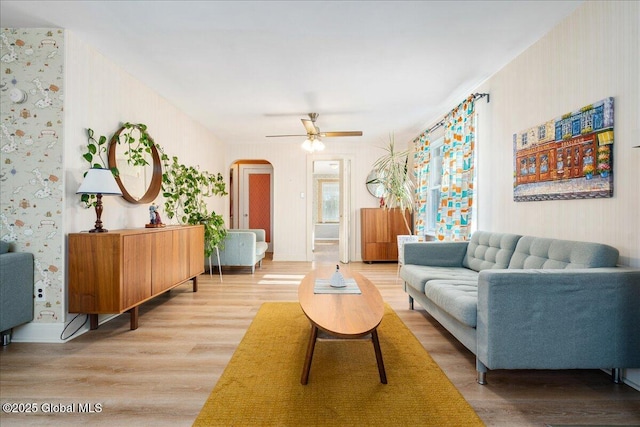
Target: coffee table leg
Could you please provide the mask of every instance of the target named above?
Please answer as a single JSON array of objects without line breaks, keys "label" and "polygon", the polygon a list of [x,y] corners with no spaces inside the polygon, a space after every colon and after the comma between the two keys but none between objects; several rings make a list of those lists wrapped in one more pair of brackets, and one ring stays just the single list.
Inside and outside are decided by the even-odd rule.
[{"label": "coffee table leg", "polygon": [[385,371],[384,364],[380,347],[378,337],[377,329],[372,330],[372,339],[376,356],[378,367],[381,383],[387,384],[386,372]]},{"label": "coffee table leg", "polygon": [[306,385],[308,382],[309,373],[311,365],[313,354],[318,333],[318,329],[315,325],[311,325],[311,332],[307,350],[303,371],[301,379],[301,384]]}]

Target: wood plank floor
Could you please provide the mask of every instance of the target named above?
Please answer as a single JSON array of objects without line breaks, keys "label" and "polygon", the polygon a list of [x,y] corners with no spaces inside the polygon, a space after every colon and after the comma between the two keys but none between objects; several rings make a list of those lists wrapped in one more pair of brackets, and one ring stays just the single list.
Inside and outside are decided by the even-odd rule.
[{"label": "wood plank floor", "polygon": [[[222,284],[217,275],[202,275],[199,280],[199,291],[192,294],[190,281],[140,307],[140,329],[129,331],[129,315],[122,315],[79,337],[63,344],[14,343],[2,349],[0,356],[0,399],[2,403],[37,403],[39,411],[35,414],[0,414],[1,426],[78,426],[82,425],[137,426],[190,426],[210,393],[261,304],[267,301],[297,301],[297,283],[312,267],[325,266],[330,269],[335,262],[266,262],[253,276],[248,269],[225,269]],[[474,357],[421,309],[410,311],[400,281],[396,278],[397,264],[373,264],[354,263],[340,268],[359,271],[378,286],[384,298],[413,332],[488,426],[603,425],[640,425],[640,392],[625,385],[614,385],[603,371],[493,371],[488,374],[489,385],[481,386],[476,383]],[[73,412],[42,413],[42,404],[73,405]],[[101,404],[100,412],[80,413],[78,404]],[[407,413],[407,419],[418,425],[422,423]]]}]

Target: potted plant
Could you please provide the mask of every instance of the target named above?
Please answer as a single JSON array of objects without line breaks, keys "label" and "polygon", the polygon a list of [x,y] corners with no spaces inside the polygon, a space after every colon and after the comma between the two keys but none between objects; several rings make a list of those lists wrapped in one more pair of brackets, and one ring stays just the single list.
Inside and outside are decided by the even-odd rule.
[{"label": "potted plant", "polygon": [[597,160],[597,170],[599,174],[603,177],[607,177],[611,169],[610,162],[610,147],[607,145],[598,147]]},{"label": "potted plant", "polygon": [[[175,156],[170,159],[163,149],[149,137],[146,125],[126,122],[120,132],[111,138],[111,143],[117,143],[126,144],[127,149],[125,153],[128,163],[134,165],[144,165],[148,163],[145,159],[145,153],[150,153],[152,143],[160,154],[160,158],[163,164],[162,183],[162,194],[165,199],[164,208],[168,219],[176,218],[180,224],[203,224],[205,233],[205,256],[209,257],[216,248],[220,246],[226,235],[226,229],[223,217],[208,209],[205,201],[207,197],[218,195],[223,196],[227,194],[223,177],[220,173],[214,174],[181,164]],[[102,154],[107,152],[108,148],[107,139],[104,135],[95,140],[93,129],[87,129],[88,138],[87,151],[82,157],[94,168],[107,168],[107,162],[102,158]],[[86,207],[96,206],[95,195],[89,194],[81,194],[81,200]],[[112,172],[116,177],[118,173],[117,168],[111,168]],[[135,131],[136,135],[131,134]]]},{"label": "potted plant", "polygon": [[585,176],[586,179],[591,179],[595,170],[595,166],[594,168],[593,164],[585,164],[583,168],[583,172]]},{"label": "potted plant", "polygon": [[[413,212],[414,196],[414,184],[409,175],[408,170],[408,161],[409,149],[398,151],[395,146],[394,137],[392,133],[389,138],[389,144],[383,149],[387,152],[374,163],[374,169],[376,173],[376,177],[370,183],[381,185],[382,190],[381,203],[381,207],[388,208],[398,208],[402,213],[406,210]],[[412,229],[404,214],[402,214],[408,234],[412,234]]]},{"label": "potted plant", "polygon": [[224,179],[220,173],[214,174],[181,164],[175,156],[170,161],[167,155],[162,153],[161,158],[164,162],[163,181],[162,189],[165,200],[165,211],[169,218],[175,218],[182,224],[203,224],[205,231],[205,256],[209,257],[216,248],[220,246],[227,233],[223,217],[208,209],[205,199],[214,195],[226,195]]}]

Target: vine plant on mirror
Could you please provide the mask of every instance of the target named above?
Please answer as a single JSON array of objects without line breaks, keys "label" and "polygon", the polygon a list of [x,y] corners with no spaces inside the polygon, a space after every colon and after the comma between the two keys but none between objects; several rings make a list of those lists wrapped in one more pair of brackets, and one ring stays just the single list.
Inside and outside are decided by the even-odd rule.
[{"label": "vine plant on mirror", "polygon": [[162,182],[162,166],[159,151],[159,147],[150,136],[145,124],[133,124],[126,121],[111,138],[108,151],[108,159],[110,167],[120,167],[120,173],[116,180],[123,194],[123,198],[130,203],[137,204],[149,203],[156,199],[161,190]]},{"label": "vine plant on mirror", "polygon": [[[147,154],[158,155],[158,168],[161,172],[161,185],[165,211],[168,218],[175,218],[179,223],[192,225],[203,224],[205,231],[205,257],[210,256],[215,249],[220,246],[226,235],[226,229],[223,217],[208,209],[206,202],[207,197],[227,195],[224,179],[221,173],[213,174],[195,167],[181,164],[176,156],[170,158],[158,144],[149,136],[146,125],[126,122],[110,139],[110,146],[107,148],[107,137],[101,136],[95,140],[93,130],[87,129],[88,137],[87,152],[83,154],[83,158],[88,161],[91,167],[105,168],[107,164],[102,155],[108,152],[111,157],[115,145],[124,145],[127,164],[138,166],[149,166]],[[81,200],[87,207],[91,207],[95,201],[95,195],[82,195]],[[116,166],[110,168],[116,178],[120,175]],[[127,190],[123,189],[123,196]]]},{"label": "vine plant on mirror", "polygon": [[[146,124],[133,124],[128,122],[123,124],[121,130],[112,136],[112,143],[116,142],[122,144],[126,144],[124,155],[126,156],[128,164],[135,166],[144,166],[149,165],[146,154],[151,155],[152,150],[155,146],[153,139],[148,135]],[[135,136],[134,132],[139,134]]]},{"label": "vine plant on mirror", "polygon": [[[102,154],[107,152],[107,138],[104,136],[99,136],[97,140],[94,137],[94,132],[91,128],[87,128],[87,151],[82,156],[89,164],[90,170],[91,168],[98,169],[106,169],[108,164],[102,156]],[[96,194],[81,194],[81,202],[86,208],[95,207],[96,201]],[[114,166],[111,170],[114,176],[117,177],[119,173],[117,168]],[[88,171],[84,171],[83,177],[85,177]]]}]

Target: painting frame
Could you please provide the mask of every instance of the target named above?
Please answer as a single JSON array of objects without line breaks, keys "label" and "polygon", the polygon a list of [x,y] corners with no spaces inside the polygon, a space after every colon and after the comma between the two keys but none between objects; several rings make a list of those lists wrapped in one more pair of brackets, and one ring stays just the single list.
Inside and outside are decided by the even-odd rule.
[{"label": "painting frame", "polygon": [[609,97],[553,119],[513,134],[513,174],[514,202],[530,201],[558,200],[613,197],[614,97]]}]

